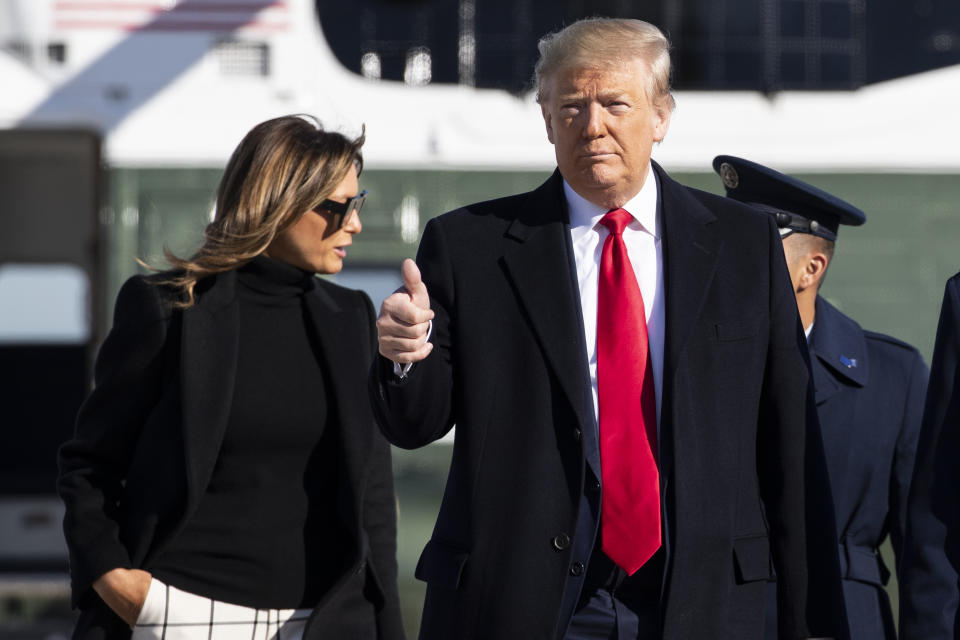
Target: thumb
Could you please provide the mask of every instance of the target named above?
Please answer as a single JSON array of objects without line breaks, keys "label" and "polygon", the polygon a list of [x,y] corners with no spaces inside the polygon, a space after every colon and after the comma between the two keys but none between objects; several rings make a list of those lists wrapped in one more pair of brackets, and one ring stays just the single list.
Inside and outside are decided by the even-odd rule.
[{"label": "thumb", "polygon": [[425,309],[430,309],[429,298],[426,286],[422,280],[420,271],[414,260],[407,258],[402,264],[401,273],[405,289],[410,296],[412,301],[418,306]]}]

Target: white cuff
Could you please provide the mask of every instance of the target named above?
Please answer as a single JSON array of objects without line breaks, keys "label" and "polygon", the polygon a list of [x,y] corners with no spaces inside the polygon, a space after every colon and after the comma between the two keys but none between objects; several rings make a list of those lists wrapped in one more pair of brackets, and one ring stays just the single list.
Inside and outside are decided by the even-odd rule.
[{"label": "white cuff", "polygon": [[[410,363],[402,364],[395,361],[393,363],[393,372],[396,377],[401,380],[406,378],[414,363]],[[426,338],[428,342],[432,333],[432,320],[429,320],[428,332]]]}]

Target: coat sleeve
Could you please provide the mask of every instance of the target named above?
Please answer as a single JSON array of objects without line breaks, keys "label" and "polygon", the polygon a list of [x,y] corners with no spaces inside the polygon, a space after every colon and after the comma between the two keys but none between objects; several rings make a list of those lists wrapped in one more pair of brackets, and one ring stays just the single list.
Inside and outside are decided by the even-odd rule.
[{"label": "coat sleeve", "polygon": [[835,518],[812,386],[807,348],[787,270],[781,241],[770,219],[770,340],[761,401],[760,434],[758,439],[760,484],[770,530],[771,550],[777,575],[778,625],[780,638],[849,638],[840,576]]},{"label": "coat sleeve", "polygon": [[69,551],[73,602],[75,606],[83,600],[96,579],[112,568],[131,568],[130,558],[119,537],[118,506],[129,463],[145,419],[160,396],[163,354],[170,314],[169,306],[163,304],[158,286],[137,275],[125,283],[118,295],[113,326],[99,352],[94,369],[95,388],[79,410],[73,437],[59,449],[58,492],[65,505],[64,530]]},{"label": "coat sleeve", "polygon": [[900,432],[897,440],[889,490],[890,502],[887,526],[898,565],[903,555],[904,534],[906,529],[908,497],[915,464],[917,443],[920,429],[927,385],[928,372],[918,352],[911,351],[910,373],[905,382],[905,400]]},{"label": "coat sleeve", "polygon": [[955,638],[960,631],[957,620],[958,598],[958,563],[960,524],[957,513],[960,506],[960,387],[960,278],[959,274],[948,281],[941,311],[916,457],[915,471],[910,489],[905,539],[899,568],[900,602],[900,639],[905,640],[945,640]]},{"label": "coat sleeve", "polygon": [[430,296],[431,308],[435,313],[430,340],[434,345],[433,351],[423,360],[414,364],[406,378],[398,380],[393,372],[393,363],[379,355],[370,375],[370,394],[376,419],[386,438],[393,444],[406,449],[421,447],[440,438],[448,432],[455,422],[456,410],[453,394],[454,374],[452,347],[452,336],[455,330],[451,314],[454,304],[454,277],[441,224],[437,218],[426,224],[416,260]]},{"label": "coat sleeve", "polygon": [[[370,543],[370,558],[384,594],[384,607],[377,615],[378,640],[400,640],[404,638],[398,590],[397,541],[397,505],[395,496],[390,445],[372,424],[373,432],[363,507],[363,525]],[[377,343],[373,304],[365,292],[362,296],[367,319],[371,354],[377,354]]]}]

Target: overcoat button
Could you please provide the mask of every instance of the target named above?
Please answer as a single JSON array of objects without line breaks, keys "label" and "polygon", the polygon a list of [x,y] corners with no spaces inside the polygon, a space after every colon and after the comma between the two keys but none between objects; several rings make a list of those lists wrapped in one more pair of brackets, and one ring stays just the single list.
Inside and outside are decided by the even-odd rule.
[{"label": "overcoat button", "polygon": [[578,428],[574,428],[573,432],[573,436],[576,441],[580,441],[581,437],[581,430]]},{"label": "overcoat button", "polygon": [[567,549],[570,543],[570,537],[565,533],[560,533],[553,538],[552,542],[554,547],[557,551],[561,551]]},{"label": "overcoat button", "polygon": [[584,571],[584,565],[579,562],[574,562],[570,568],[570,574],[573,576],[578,577],[582,575]]}]

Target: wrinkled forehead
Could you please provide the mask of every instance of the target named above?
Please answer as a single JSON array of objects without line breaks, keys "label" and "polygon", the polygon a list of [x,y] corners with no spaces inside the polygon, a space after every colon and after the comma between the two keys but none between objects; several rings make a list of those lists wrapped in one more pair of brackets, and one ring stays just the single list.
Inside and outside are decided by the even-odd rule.
[{"label": "wrinkled forehead", "polygon": [[574,59],[559,67],[542,79],[541,94],[543,98],[580,93],[586,91],[602,94],[643,92],[649,96],[652,85],[648,65],[641,58],[617,58],[619,59],[582,61]]}]

